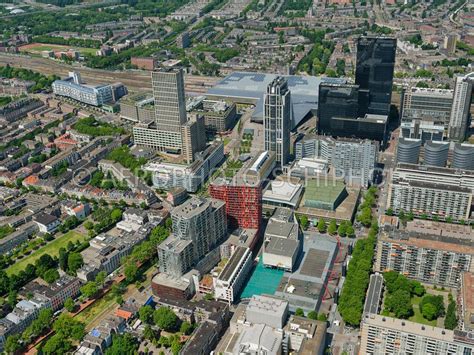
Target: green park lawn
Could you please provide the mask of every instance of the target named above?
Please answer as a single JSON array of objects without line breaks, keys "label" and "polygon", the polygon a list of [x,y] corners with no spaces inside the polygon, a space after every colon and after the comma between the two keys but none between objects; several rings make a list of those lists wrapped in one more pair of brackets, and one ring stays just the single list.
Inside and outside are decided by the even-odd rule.
[{"label": "green park lawn", "polygon": [[90,54],[91,55],[95,55],[98,50],[94,48],[78,47],[65,45],[47,44],[39,43],[35,43],[22,47],[20,47],[20,51],[23,51],[40,54],[43,51],[66,51],[69,49],[73,49],[79,52],[84,55]]},{"label": "green park lawn", "polygon": [[423,297],[414,296],[411,301],[412,301],[414,315],[409,318],[409,320],[414,322],[431,326],[435,326],[437,325],[437,321],[436,319],[431,321],[428,320],[423,317],[421,313],[419,308],[419,304],[422,298]]},{"label": "green park lawn", "polygon": [[7,268],[6,272],[9,276],[13,274],[17,274],[21,271],[25,269],[28,264],[32,264],[44,254],[48,254],[53,257],[58,256],[60,248],[66,248],[69,242],[84,241],[87,237],[75,231],[70,231],[65,234],[61,236],[47,244],[43,247],[31,253],[31,254],[16,262],[14,264]]}]

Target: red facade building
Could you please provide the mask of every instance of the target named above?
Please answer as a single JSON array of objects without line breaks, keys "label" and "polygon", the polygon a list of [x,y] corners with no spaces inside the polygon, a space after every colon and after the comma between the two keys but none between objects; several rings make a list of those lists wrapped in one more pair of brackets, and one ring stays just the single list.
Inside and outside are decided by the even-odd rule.
[{"label": "red facade building", "polygon": [[226,210],[228,225],[232,228],[255,229],[260,230],[262,215],[262,188],[261,184],[255,185],[249,183],[247,187],[245,184],[239,184],[234,181],[228,182],[223,182],[223,180],[219,179],[209,186],[209,191],[212,198],[218,199],[226,202]]}]

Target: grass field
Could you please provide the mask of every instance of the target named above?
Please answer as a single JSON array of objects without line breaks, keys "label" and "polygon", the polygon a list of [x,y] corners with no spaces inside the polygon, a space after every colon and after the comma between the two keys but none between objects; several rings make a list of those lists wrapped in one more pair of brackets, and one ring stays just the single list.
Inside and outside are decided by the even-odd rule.
[{"label": "grass field", "polygon": [[25,269],[28,264],[32,264],[44,254],[48,254],[53,257],[59,255],[59,249],[62,247],[66,248],[69,242],[76,242],[77,240],[84,241],[87,237],[75,231],[69,231],[69,232],[49,243],[43,247],[35,251],[26,257],[18,261],[14,264],[7,268],[6,272],[9,276],[13,274],[16,274]]},{"label": "grass field", "polygon": [[432,326],[436,326],[437,325],[437,321],[436,319],[431,321],[428,320],[423,317],[421,313],[419,308],[419,304],[421,301],[422,297],[414,296],[411,301],[412,301],[414,315],[408,319],[411,321],[418,323]]},{"label": "grass field", "polygon": [[87,54],[95,55],[97,49],[93,48],[88,48],[76,47],[64,45],[47,44],[39,43],[32,43],[20,47],[19,50],[22,52],[28,52],[34,54],[39,54],[43,51],[66,51],[70,49],[74,49],[84,55]]}]

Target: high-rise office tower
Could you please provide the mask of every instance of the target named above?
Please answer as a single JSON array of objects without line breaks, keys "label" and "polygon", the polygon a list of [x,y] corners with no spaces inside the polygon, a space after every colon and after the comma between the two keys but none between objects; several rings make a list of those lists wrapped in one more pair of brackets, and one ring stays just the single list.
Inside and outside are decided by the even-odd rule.
[{"label": "high-rise office tower", "polygon": [[356,73],[355,83],[362,89],[369,90],[370,94],[370,101],[367,113],[381,115],[388,115],[390,111],[391,96],[396,52],[396,39],[392,38],[376,37],[360,37],[357,41],[357,50]]},{"label": "high-rise office tower", "polygon": [[348,118],[355,119],[366,113],[359,109],[359,88],[357,85],[341,84],[327,84],[323,83],[319,85],[318,108],[318,129],[321,134],[331,134],[331,121],[335,118]]},{"label": "high-rise office tower", "polygon": [[268,86],[264,101],[264,116],[265,138],[265,150],[275,152],[277,164],[284,166],[289,161],[290,147],[290,130],[292,125],[291,102],[291,96],[286,79],[282,77],[276,77]]},{"label": "high-rise office tower", "polygon": [[184,159],[189,165],[195,158],[196,153],[205,149],[204,119],[195,118],[188,119],[186,108],[183,73],[182,69],[166,69],[168,70],[155,71],[151,73],[152,85],[154,100],[154,120],[149,120],[141,122],[133,128],[134,143],[139,146],[145,146],[160,151],[165,151],[178,154],[181,153]]},{"label": "high-rise office tower", "polygon": [[155,117],[157,129],[171,132],[175,132],[179,135],[181,131],[181,126],[186,123],[187,119],[186,110],[183,73],[182,69],[176,69],[178,70],[160,71],[152,72],[152,87],[155,100]]},{"label": "high-rise office tower", "polygon": [[244,179],[237,177],[230,181],[222,179],[216,179],[209,187],[209,192],[211,197],[220,200],[225,201],[228,224],[232,229],[241,228],[247,228],[260,230],[262,217],[262,187],[261,183],[253,184],[246,183]]},{"label": "high-rise office tower", "polygon": [[464,140],[466,136],[468,128],[470,113],[470,107],[472,99],[472,95],[474,78],[474,73],[471,73],[465,76],[460,76],[456,77],[452,107],[448,131],[448,138],[456,140]]},{"label": "high-rise office tower", "polygon": [[453,90],[411,87],[404,90],[402,94],[401,123],[401,134],[403,138],[408,138],[421,139],[423,143],[430,140],[442,141],[446,136],[448,128],[453,100]]}]

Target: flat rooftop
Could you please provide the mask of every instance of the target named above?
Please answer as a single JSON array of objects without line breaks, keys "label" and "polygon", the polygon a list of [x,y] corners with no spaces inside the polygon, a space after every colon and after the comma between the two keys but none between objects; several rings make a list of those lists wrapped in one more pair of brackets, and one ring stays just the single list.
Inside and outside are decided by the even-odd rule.
[{"label": "flat rooftop", "polygon": [[372,274],[370,277],[370,281],[365,302],[364,309],[364,314],[378,314],[379,308],[382,295],[383,285],[383,276],[379,274]]},{"label": "flat rooftop", "polygon": [[283,181],[279,181],[272,181],[268,186],[263,195],[263,202],[268,201],[287,204],[296,207],[299,201],[302,191],[302,184],[295,184],[288,182]]},{"label": "flat rooftop", "polygon": [[236,268],[238,266],[242,259],[249,249],[244,247],[239,247],[236,248],[236,249],[229,260],[220,274],[218,278],[223,281],[227,281],[230,279]]},{"label": "flat rooftop", "polygon": [[295,211],[299,214],[303,214],[311,218],[316,219],[323,218],[327,221],[334,219],[338,221],[346,221],[352,220],[355,213],[357,203],[360,190],[359,188],[346,188],[348,195],[341,204],[337,206],[335,211],[328,210],[305,206],[306,194],[304,194],[299,208]]},{"label": "flat rooftop", "polygon": [[[278,75],[274,74],[243,72],[234,72],[216,84],[213,88],[209,89],[207,94],[210,96],[233,98],[236,102],[241,99],[255,101],[256,107],[252,117],[263,119],[263,99],[267,87]],[[318,105],[319,84],[324,83],[344,84],[347,80],[340,78],[333,78],[309,76],[292,76],[284,76],[288,82],[288,87],[291,93],[294,123],[293,128],[297,126],[308,113],[317,109]]]},{"label": "flat rooftop", "polygon": [[241,295],[241,299],[251,298],[252,296],[266,294],[273,295],[277,288],[284,273],[282,270],[265,268],[263,264],[263,259],[261,256],[257,265],[254,270]]},{"label": "flat rooftop", "polygon": [[298,249],[299,241],[295,239],[289,239],[276,237],[272,237],[268,242],[265,247],[265,253],[282,256],[291,257],[295,254],[296,249]]},{"label": "flat rooftop", "polygon": [[266,295],[254,295],[250,300],[246,308],[246,312],[253,312],[264,313],[278,316],[284,313],[288,304],[288,302],[284,300],[273,297]]},{"label": "flat rooftop", "polygon": [[319,181],[319,179],[311,179],[307,181],[305,192],[305,201],[311,201],[309,200],[319,201],[332,204],[339,197],[346,187],[343,181],[338,180],[326,181]]}]

